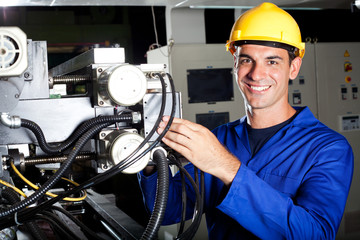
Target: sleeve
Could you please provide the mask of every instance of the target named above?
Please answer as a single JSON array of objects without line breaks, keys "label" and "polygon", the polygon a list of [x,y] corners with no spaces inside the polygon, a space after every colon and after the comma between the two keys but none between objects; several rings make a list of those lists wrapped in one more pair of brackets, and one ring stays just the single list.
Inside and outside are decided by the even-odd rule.
[{"label": "sleeve", "polygon": [[302,180],[296,195],[292,198],[285,194],[276,190],[245,166],[241,165],[226,196],[217,208],[240,223],[245,228],[262,239],[334,239],[342,217],[352,178],[353,168],[353,154],[351,148],[348,143],[342,144],[338,143],[323,149],[317,153],[316,162],[310,169]]},{"label": "sleeve", "polygon": [[[182,188],[181,177],[179,172],[173,176],[171,175],[171,171],[169,171],[169,188],[167,205],[164,218],[162,225],[167,225],[177,223],[181,221],[182,203],[181,199],[182,195]],[[143,197],[143,200],[147,209],[152,212],[155,202],[157,179],[157,172],[156,172],[149,176],[145,176],[142,172],[138,173],[138,178]],[[189,181],[186,179],[187,204],[186,211],[186,219],[190,219],[193,215],[195,203],[195,193]],[[194,178],[194,169],[193,164],[189,163],[184,167],[189,173]]]}]

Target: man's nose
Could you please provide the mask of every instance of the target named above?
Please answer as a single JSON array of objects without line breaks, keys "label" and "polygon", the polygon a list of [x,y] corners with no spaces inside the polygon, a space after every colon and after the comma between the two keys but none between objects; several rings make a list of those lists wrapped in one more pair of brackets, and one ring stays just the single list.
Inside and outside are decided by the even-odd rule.
[{"label": "man's nose", "polygon": [[249,78],[250,79],[254,81],[259,81],[263,79],[265,79],[266,73],[264,67],[257,63],[253,65],[248,74]]}]

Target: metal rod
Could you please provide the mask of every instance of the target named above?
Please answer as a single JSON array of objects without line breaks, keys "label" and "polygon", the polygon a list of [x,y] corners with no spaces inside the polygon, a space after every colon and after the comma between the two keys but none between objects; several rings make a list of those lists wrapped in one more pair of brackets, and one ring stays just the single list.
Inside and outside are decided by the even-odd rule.
[{"label": "metal rod", "polygon": [[65,75],[61,76],[56,76],[49,78],[49,85],[51,89],[55,84],[60,84],[77,83],[81,83],[86,82],[91,80],[91,79],[90,75]]},{"label": "metal rod", "polygon": [[[25,166],[30,166],[39,164],[56,163],[60,163],[64,162],[67,158],[67,156],[59,156],[57,157],[31,157],[25,158]],[[93,154],[83,154],[85,155],[80,155],[76,156],[75,161],[81,160],[83,161],[87,160],[91,160],[95,159],[95,155]]]}]

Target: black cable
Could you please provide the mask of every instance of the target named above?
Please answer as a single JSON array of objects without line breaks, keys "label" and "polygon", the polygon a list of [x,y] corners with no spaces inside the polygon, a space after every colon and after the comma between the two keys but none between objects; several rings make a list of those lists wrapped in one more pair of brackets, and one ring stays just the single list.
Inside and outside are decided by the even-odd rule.
[{"label": "black cable", "polygon": [[[192,239],[196,233],[200,225],[202,217],[203,212],[204,196],[204,174],[201,170],[200,172],[201,178],[201,184],[200,182],[201,187],[200,194],[200,202],[199,206],[195,208],[195,212],[192,224],[189,226],[188,230],[188,234],[180,237],[179,239]],[[196,176],[198,173],[199,172],[196,172]]]},{"label": "black cable", "polygon": [[[181,177],[182,195],[181,199],[182,203],[182,208],[180,225],[179,228],[178,232],[177,236],[178,235],[182,234],[185,226],[186,218],[187,199],[186,186],[185,175],[183,171],[179,171],[180,177]],[[176,161],[177,163],[177,164],[181,165],[181,161],[173,155],[171,154],[170,153],[169,158],[171,162]]]},{"label": "black cable", "polygon": [[[198,185],[196,184],[194,180],[191,176],[181,164],[179,161],[174,160],[175,156],[170,154],[169,159],[169,160],[176,165],[179,169],[179,171],[182,171],[185,175],[189,181],[193,188],[195,192],[196,199],[194,211],[194,216],[193,221],[186,231],[176,237],[176,239],[192,239],[196,232],[201,222],[202,215],[203,211],[203,199],[200,193]],[[198,174],[197,171],[194,175]],[[202,181],[203,183],[203,177],[202,179],[201,177]],[[204,189],[204,187],[201,188]]]},{"label": "black cable", "polygon": [[39,146],[45,153],[50,154],[57,154],[62,152],[67,149],[77,140],[88,130],[92,127],[99,124],[104,123],[111,122],[115,123],[120,121],[125,122],[132,122],[132,114],[126,113],[127,114],[108,116],[101,116],[93,118],[84,122],[69,138],[59,145],[53,144],[51,145],[47,143],[43,132],[40,127],[36,123],[26,119],[21,119],[21,126],[28,129],[32,131],[36,138],[38,142]]},{"label": "black cable", "polygon": [[186,214],[187,200],[186,185],[185,176],[183,172],[181,171],[180,170],[180,174],[182,186],[182,215],[178,232],[177,236],[178,235],[182,234],[184,229],[186,218]]}]

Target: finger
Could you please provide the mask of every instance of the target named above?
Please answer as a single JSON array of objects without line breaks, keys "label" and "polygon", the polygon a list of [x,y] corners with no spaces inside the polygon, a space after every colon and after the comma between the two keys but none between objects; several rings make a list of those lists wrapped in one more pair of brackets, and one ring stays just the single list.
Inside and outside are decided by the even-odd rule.
[{"label": "finger", "polygon": [[162,140],[165,144],[174,150],[182,155],[186,158],[190,159],[190,157],[191,151],[186,147],[185,146],[172,141],[172,140],[165,137]]},{"label": "finger", "polygon": [[[194,139],[196,136],[196,131],[190,128],[186,125],[182,123],[173,123],[170,127],[168,133],[170,133],[170,132],[185,136],[186,138],[190,139]],[[158,130],[162,132],[163,130],[164,132],[164,128],[159,128]],[[175,135],[170,135],[173,136]]]},{"label": "finger", "polygon": [[[202,126],[200,125],[187,120],[178,118],[174,118],[172,124],[182,124],[186,125],[186,126],[194,131],[198,131],[200,130]],[[164,124],[166,125],[168,122],[170,118],[169,116],[164,116],[162,119]]]},{"label": "finger", "polygon": [[188,148],[190,148],[191,144],[190,145],[191,139],[181,133],[174,132],[172,131],[168,131],[165,135],[164,137],[176,143],[184,146]]},{"label": "finger", "polygon": [[[163,115],[162,120],[159,125],[159,127],[165,128],[165,127],[168,123],[170,119],[170,117],[168,116],[164,116]],[[173,121],[173,123],[175,119],[176,119],[178,118],[174,118]]]},{"label": "finger", "polygon": [[[168,130],[166,134],[165,133],[164,137],[168,137],[170,132],[174,134],[172,135],[173,137],[176,133],[177,134],[185,136],[184,134],[180,132],[179,128],[175,123],[173,127],[172,125]],[[162,125],[157,129],[157,133],[160,135],[165,131],[165,127]]]}]

